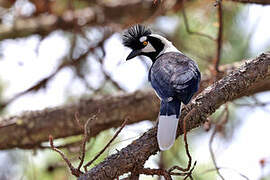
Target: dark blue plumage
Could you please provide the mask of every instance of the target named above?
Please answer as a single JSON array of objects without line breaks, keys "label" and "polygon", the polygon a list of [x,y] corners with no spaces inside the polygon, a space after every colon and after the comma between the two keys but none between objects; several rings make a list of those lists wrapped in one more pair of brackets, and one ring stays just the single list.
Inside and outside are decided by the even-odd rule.
[{"label": "dark blue plumage", "polygon": [[160,115],[163,116],[167,116],[176,115],[176,118],[179,118],[181,106],[181,102],[177,99],[172,99],[172,100],[168,102],[168,101],[162,99],[161,101],[160,108]]},{"label": "dark blue plumage", "polygon": [[178,52],[169,52],[163,54],[157,58],[150,69],[148,78],[159,97],[162,99],[160,111],[160,115],[176,115],[177,119],[179,117],[180,103],[188,104],[194,94],[198,89],[201,76],[197,66],[195,62],[186,56]]}]

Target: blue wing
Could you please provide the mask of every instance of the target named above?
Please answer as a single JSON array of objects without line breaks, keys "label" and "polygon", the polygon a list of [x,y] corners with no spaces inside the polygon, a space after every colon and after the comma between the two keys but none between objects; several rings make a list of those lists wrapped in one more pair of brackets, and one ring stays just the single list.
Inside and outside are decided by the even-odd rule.
[{"label": "blue wing", "polygon": [[185,104],[187,104],[198,89],[201,76],[196,63],[192,60],[186,56],[180,53],[174,52],[168,52],[170,53],[165,53],[158,58],[153,64],[150,70],[148,78],[151,84],[161,99],[165,99],[172,97],[179,100]]}]

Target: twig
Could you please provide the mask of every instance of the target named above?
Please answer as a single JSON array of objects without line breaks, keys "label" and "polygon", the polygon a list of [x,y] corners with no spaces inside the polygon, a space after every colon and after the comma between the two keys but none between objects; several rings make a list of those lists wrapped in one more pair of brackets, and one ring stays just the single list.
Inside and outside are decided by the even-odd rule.
[{"label": "twig", "polygon": [[50,145],[52,149],[53,150],[60,154],[63,160],[65,161],[69,168],[71,172],[74,176],[78,177],[83,174],[79,169],[74,168],[74,167],[69,160],[64,154],[63,152],[55,147],[53,143],[53,137],[54,136],[50,135],[49,136]]},{"label": "twig", "polygon": [[222,42],[223,26],[223,19],[222,4],[222,0],[218,0],[216,1],[216,5],[218,8],[218,19],[219,23],[218,36],[216,41],[217,43],[217,48],[216,59],[215,57],[213,64],[214,62],[214,65],[216,73],[221,72],[219,71],[219,67],[221,56]]},{"label": "twig", "polygon": [[[94,54],[96,58],[101,64],[101,70],[103,74],[105,77],[105,81],[107,80],[111,82],[117,90],[125,92],[125,90],[119,85],[117,81],[113,80],[111,77],[106,71],[104,67],[104,63],[103,59],[105,56],[105,55],[104,53],[101,57],[97,54]],[[105,52],[103,45],[102,44],[101,49]]]},{"label": "twig", "polygon": [[203,33],[192,31],[189,26],[188,19],[186,13],[184,4],[185,2],[185,0],[183,0],[182,3],[182,11],[185,27],[187,32],[192,35],[196,35],[204,37],[209,39],[213,41],[216,41],[214,40],[216,39],[211,36]]},{"label": "twig", "polygon": [[185,176],[185,178],[190,177],[191,176],[194,169],[196,167],[197,161],[195,161],[192,167],[189,171],[183,172],[170,172],[171,175],[180,176]]},{"label": "twig", "polygon": [[195,109],[192,109],[185,117],[183,120],[183,127],[184,137],[185,147],[186,153],[188,157],[188,164],[186,168],[183,168],[178,166],[174,166],[169,169],[168,172],[172,173],[172,171],[176,169],[184,173],[177,173],[173,175],[176,175],[185,176],[184,180],[185,179],[188,178],[193,179],[192,176],[192,171],[193,171],[195,167],[197,162],[195,161],[192,168],[191,167],[192,162],[192,158],[190,154],[187,140],[187,135],[186,124],[186,120],[194,113]]},{"label": "twig", "polygon": [[129,119],[130,118],[125,118],[125,120],[118,131],[117,131],[113,137],[100,152],[90,161],[86,164],[84,166],[85,172],[87,172],[87,167],[91,165],[103,152],[107,149],[114,140],[122,130],[125,126],[127,122]]},{"label": "twig", "polygon": [[253,99],[253,102],[248,102],[240,103],[234,102],[232,103],[236,106],[240,106],[241,107],[243,106],[251,108],[257,107],[261,107],[262,109],[263,110],[268,113],[270,113],[270,111],[267,107],[269,104],[270,106],[270,101],[264,102],[261,101],[254,96],[250,97]]},{"label": "twig", "polygon": [[186,123],[187,118],[191,116],[190,115],[196,110],[194,109],[190,111],[185,117],[183,121],[183,125],[184,137],[185,147],[186,153],[188,157],[189,161],[188,159],[188,165],[186,169],[183,170],[189,170],[191,166],[192,160],[192,158],[190,154],[187,140],[187,136]]},{"label": "twig", "polygon": [[80,162],[77,168],[74,168],[74,167],[71,163],[69,159],[65,156],[63,152],[54,146],[53,141],[53,136],[51,135],[49,135],[49,139],[51,148],[55,151],[58,152],[65,161],[69,168],[72,174],[78,177],[82,174],[83,174],[80,170],[83,164],[85,156],[86,147],[86,143],[89,138],[90,132],[87,130],[90,128],[88,128],[90,121],[97,117],[95,115],[89,118],[86,122],[84,126],[82,126],[78,117],[78,112],[76,112],[75,115],[75,119],[79,127],[83,128],[84,130],[84,137],[81,143],[81,149],[80,147],[81,155],[79,156]]},{"label": "twig", "polygon": [[192,168],[187,172],[183,172],[179,173],[171,172],[170,169],[168,171],[164,169],[158,168],[160,169],[156,169],[144,168],[138,169],[138,172],[141,174],[150,175],[154,176],[153,175],[163,176],[165,179],[166,180],[172,180],[172,175],[177,176],[185,176],[184,179],[187,179],[188,177],[192,180],[193,179],[192,177],[192,173],[195,167],[197,162],[195,160],[195,163],[194,163]]},{"label": "twig", "polygon": [[195,110],[196,109],[192,109],[185,117],[183,121],[183,127],[184,137],[185,147],[186,153],[188,157],[188,164],[186,168],[183,168],[178,166],[174,166],[169,169],[169,172],[171,172],[176,169],[183,172],[189,171],[191,166],[192,160],[192,158],[190,154],[187,140],[186,122],[187,118],[189,118],[191,115]]},{"label": "twig", "polygon": [[164,180],[172,180],[172,178],[170,174],[171,173],[163,169],[153,169],[147,168],[143,168],[139,170],[139,173],[142,174],[149,175],[153,175],[151,176],[156,175],[162,176],[166,179]]},{"label": "twig", "polygon": [[81,61],[83,61],[92,50],[92,48],[89,48],[86,52],[76,59],[66,60],[68,59],[63,59],[62,63],[58,66],[56,70],[48,76],[44,78],[32,86],[25,90],[17,94],[13,97],[5,102],[0,104],[0,107],[1,109],[4,108],[12,102],[22,96],[26,94],[31,92],[35,92],[43,88],[45,88],[49,81],[59,73],[63,68],[71,66],[75,66],[81,63]]},{"label": "twig", "polygon": [[[84,136],[81,147],[80,150],[81,148],[81,156],[79,157],[80,161],[79,165],[78,165],[77,169],[80,170],[81,166],[82,166],[84,161],[86,148],[85,149],[86,145],[87,140],[88,141],[90,134],[91,133],[87,130],[90,128],[88,128],[90,121],[94,119],[97,116],[93,115],[95,116],[90,117],[86,122],[84,126]],[[79,122],[78,115],[79,114],[75,114],[75,119],[76,117],[77,122]]]},{"label": "twig", "polygon": [[262,107],[270,105],[270,101],[264,102],[263,102],[258,99],[256,98],[258,97],[252,96],[251,97],[253,101],[252,103],[234,103],[236,102],[232,103],[237,106],[252,106],[250,107],[258,106],[262,106]]},{"label": "twig", "polygon": [[[214,138],[217,132],[221,131],[222,130],[223,130],[224,125],[228,122],[229,114],[228,107],[227,103],[223,112],[226,112],[225,118],[219,123],[218,123],[214,129],[214,130],[210,138],[209,143],[209,149],[213,163],[217,172],[217,173],[222,180],[226,180],[225,179],[221,174],[219,170],[219,168],[217,164],[215,156],[212,145],[213,143]],[[222,114],[221,117],[223,114],[222,112]]]},{"label": "twig", "polygon": [[226,180],[225,179],[221,174],[219,170],[219,167],[217,165],[214,152],[213,151],[212,144],[215,136],[217,132],[217,129],[215,128],[210,138],[209,145],[209,149],[213,163],[218,174],[222,180]]},{"label": "twig", "polygon": [[[239,174],[239,176],[243,177],[244,179],[249,180],[249,178],[245,175],[241,173],[234,169],[226,167],[218,167],[218,169],[222,169],[227,170],[225,169],[233,171]],[[208,173],[212,171],[216,171],[216,168],[212,169],[210,169],[205,171],[200,174],[203,174]]]},{"label": "twig", "polygon": [[[165,169],[164,160],[164,152],[162,151],[160,152],[159,165],[158,163],[159,169]],[[159,176],[158,180],[162,180],[162,178],[163,177]]]},{"label": "twig", "polygon": [[[66,148],[70,148],[79,146],[81,143],[80,139],[79,141],[72,142],[57,146],[54,147],[60,149]],[[40,145],[35,148],[43,149],[47,149],[52,147],[50,146],[44,145]]]}]

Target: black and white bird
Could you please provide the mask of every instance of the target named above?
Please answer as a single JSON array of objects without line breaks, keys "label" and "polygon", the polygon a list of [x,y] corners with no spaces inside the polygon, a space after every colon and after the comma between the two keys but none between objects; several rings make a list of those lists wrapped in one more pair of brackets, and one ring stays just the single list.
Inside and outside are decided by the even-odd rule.
[{"label": "black and white bird", "polygon": [[151,30],[141,25],[136,25],[129,28],[123,35],[123,44],[133,50],[128,56],[126,60],[129,60],[139,55],[143,55],[149,57],[153,63],[149,71],[148,79],[161,101],[160,111],[158,125],[157,138],[159,147],[162,151],[170,149],[175,141],[178,124],[178,120],[181,112],[181,103],[188,104],[194,94],[198,89],[201,76],[197,64],[191,59],[182,53],[169,41],[165,38],[157,34],[153,34]]}]

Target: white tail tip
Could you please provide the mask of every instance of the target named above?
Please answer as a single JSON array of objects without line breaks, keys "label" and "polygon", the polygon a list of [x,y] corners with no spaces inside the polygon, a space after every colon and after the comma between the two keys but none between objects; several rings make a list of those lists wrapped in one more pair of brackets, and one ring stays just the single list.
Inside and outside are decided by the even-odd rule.
[{"label": "white tail tip", "polygon": [[169,116],[160,116],[159,119],[157,134],[158,145],[159,145],[160,150],[164,151],[170,149],[173,145],[175,141],[177,128],[178,126],[178,118],[176,118],[176,115],[173,115]]}]

